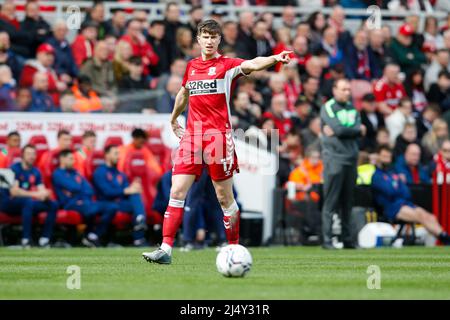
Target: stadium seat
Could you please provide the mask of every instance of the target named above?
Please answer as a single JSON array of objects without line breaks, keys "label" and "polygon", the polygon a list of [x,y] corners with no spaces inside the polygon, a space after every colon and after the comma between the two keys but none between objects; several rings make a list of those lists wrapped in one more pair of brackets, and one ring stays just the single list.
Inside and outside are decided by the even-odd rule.
[{"label": "stadium seat", "polygon": [[9,215],[5,213],[1,212],[0,213],[0,246],[2,246],[4,245],[3,240],[3,229],[8,226],[13,225],[17,225],[21,224],[21,216],[19,215]]},{"label": "stadium seat", "polygon": [[118,136],[113,136],[109,137],[105,140],[104,147],[106,147],[110,145],[116,145],[118,146],[123,145],[123,141],[122,137]]},{"label": "stadium seat", "polygon": [[28,143],[35,146],[37,154],[37,155],[36,163],[38,163],[41,157],[45,152],[49,150],[49,147],[47,139],[45,135],[36,135],[31,137]]},{"label": "stadium seat", "polygon": [[164,173],[172,168],[172,164],[171,157],[172,150],[166,146],[163,142],[161,134],[161,129],[152,129],[148,131],[148,147],[157,159],[158,162],[161,166]]},{"label": "stadium seat", "polygon": [[92,177],[94,172],[97,167],[105,162],[104,159],[104,152],[99,150],[97,150],[93,152],[87,157],[85,166],[86,178],[90,181],[92,181]]},{"label": "stadium seat", "polygon": [[81,148],[82,146],[82,137],[80,136],[73,136],[72,139],[72,148],[73,150],[77,150]]},{"label": "stadium seat", "polygon": [[7,157],[7,165],[8,167],[16,163],[21,161],[21,149],[19,148],[10,148]]},{"label": "stadium seat", "polygon": [[361,109],[361,104],[363,96],[374,91],[373,90],[371,83],[365,80],[359,80],[353,79],[355,80],[351,80],[351,91],[353,99],[354,104],[356,109],[359,110]]},{"label": "stadium seat", "polygon": [[122,212],[117,212],[112,222],[112,223],[117,230],[120,230],[125,229],[131,225],[132,223],[132,215],[128,213]]},{"label": "stadium seat", "polygon": [[[56,224],[59,225],[71,225],[75,226],[83,223],[83,220],[81,214],[76,211],[64,210],[59,210],[57,213]],[[38,215],[38,220],[39,224],[44,224],[44,222],[46,218],[47,212],[43,212]]]},{"label": "stadium seat", "polygon": [[6,136],[0,136],[0,150],[4,148],[6,148],[6,144],[7,138]]},{"label": "stadium seat", "polygon": [[52,178],[52,174],[56,169],[59,165],[59,158],[58,160],[59,150],[54,149],[56,150],[51,150],[47,151],[49,152],[47,159],[41,159],[46,163],[40,163],[38,167],[38,168],[41,172],[44,183],[46,187],[51,189],[52,188],[52,184],[51,180]]}]

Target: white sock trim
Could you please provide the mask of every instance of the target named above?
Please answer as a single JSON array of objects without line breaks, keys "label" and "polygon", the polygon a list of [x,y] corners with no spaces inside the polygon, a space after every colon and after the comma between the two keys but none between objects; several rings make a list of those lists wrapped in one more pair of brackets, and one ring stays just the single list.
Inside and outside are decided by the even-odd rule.
[{"label": "white sock trim", "polygon": [[160,247],[163,250],[169,255],[171,255],[172,249],[173,248],[169,245],[165,243],[162,243]]},{"label": "white sock trim", "polygon": [[169,201],[169,205],[170,207],[183,208],[184,206],[185,201],[184,200],[170,199]]},{"label": "white sock trim", "polygon": [[234,200],[231,206],[228,208],[227,209],[223,208],[222,209],[225,216],[231,216],[236,214],[239,209],[237,204],[235,200]]}]

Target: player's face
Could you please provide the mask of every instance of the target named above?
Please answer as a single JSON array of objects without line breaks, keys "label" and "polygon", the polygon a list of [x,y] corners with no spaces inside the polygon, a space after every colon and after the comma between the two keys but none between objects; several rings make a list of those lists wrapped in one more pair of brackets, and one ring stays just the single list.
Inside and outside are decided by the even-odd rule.
[{"label": "player's face", "polygon": [[381,166],[388,166],[391,164],[392,158],[392,153],[386,150],[382,150],[379,154],[379,161]]},{"label": "player's face", "polygon": [[220,44],[221,38],[218,34],[211,34],[204,32],[202,32],[197,38],[199,45],[200,45],[202,54],[206,56],[212,56],[217,52],[219,44]]},{"label": "player's face", "polygon": [[118,162],[119,158],[119,149],[117,148],[112,148],[108,154],[108,160],[112,165],[116,166]]},{"label": "player's face", "polygon": [[61,160],[61,164],[62,164],[64,168],[68,169],[72,169],[74,165],[75,160],[73,154],[70,154],[65,157],[62,157]]},{"label": "player's face", "polygon": [[23,159],[24,163],[28,166],[33,166],[36,160],[36,150],[32,148],[26,148],[23,153]]}]

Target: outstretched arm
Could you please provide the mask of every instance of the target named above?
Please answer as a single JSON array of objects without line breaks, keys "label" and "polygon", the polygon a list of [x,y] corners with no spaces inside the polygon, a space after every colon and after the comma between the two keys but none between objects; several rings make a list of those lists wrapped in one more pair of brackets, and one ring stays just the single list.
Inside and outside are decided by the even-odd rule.
[{"label": "outstretched arm", "polygon": [[291,51],[284,51],[279,54],[266,57],[257,57],[251,60],[247,60],[241,63],[241,70],[247,75],[254,71],[258,71],[266,69],[280,62],[284,64],[289,63],[290,59],[289,55],[293,52]]},{"label": "outstretched arm", "polygon": [[176,97],[173,112],[172,110],[171,121],[172,129],[177,137],[180,138],[184,135],[184,128],[180,126],[180,125],[177,120],[178,116],[182,114],[182,113],[185,109],[187,105],[189,97],[189,90],[184,87],[181,87]]}]

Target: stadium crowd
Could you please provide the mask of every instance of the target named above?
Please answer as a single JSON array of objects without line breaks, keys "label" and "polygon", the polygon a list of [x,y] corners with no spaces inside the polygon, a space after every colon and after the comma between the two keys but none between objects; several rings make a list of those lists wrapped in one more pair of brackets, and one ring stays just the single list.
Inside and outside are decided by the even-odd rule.
[{"label": "stadium crowd", "polygon": [[[407,10],[424,2],[382,1],[308,1],[310,6],[317,5],[318,10],[308,15],[298,17],[293,10],[298,1],[236,1],[235,5],[285,5],[278,24],[272,13],[265,12],[259,15],[244,10],[237,21],[227,19],[227,13],[217,10],[206,12],[197,1],[191,1],[188,24],[181,23],[179,5],[175,2],[167,3],[163,20],[150,21],[146,10],[115,9],[110,19],[105,20],[105,6],[95,1],[73,42],[67,40],[68,29],[64,20],[49,24],[40,14],[38,1],[27,1],[25,8],[25,19],[18,22],[14,1],[5,0],[0,9],[0,111],[41,112],[118,112],[132,110],[149,113],[171,113],[189,59],[201,55],[196,40],[196,27],[207,15],[217,20],[223,27],[221,54],[248,59],[292,50],[291,62],[240,79],[233,93],[231,113],[233,126],[245,131],[247,136],[258,137],[260,145],[270,147],[274,128],[278,130],[280,169],[277,175],[277,185],[282,187],[289,181],[297,183],[297,199],[319,199],[312,186],[322,182],[322,171],[320,137],[322,133],[319,112],[323,104],[332,97],[332,88],[335,80],[345,78],[350,80],[354,105],[359,111],[367,133],[360,141],[361,169],[377,165],[377,148],[386,144],[393,148],[393,167],[405,183],[429,183],[437,160],[449,165],[450,85],[450,15],[442,22],[431,15],[426,18],[424,29],[419,30],[419,16],[411,13],[396,31],[384,24],[380,29],[371,28],[362,20],[360,28],[352,34],[345,26],[345,7],[364,8],[374,3],[389,9],[395,4]],[[84,216],[93,216],[106,203],[116,203],[110,212],[121,211],[133,213],[137,246],[144,241],[141,235],[143,203],[135,197],[146,189],[142,181],[127,183],[126,173],[119,194],[109,194],[101,177],[95,179],[96,175],[122,175],[125,169],[126,148],[146,150],[145,160],[151,173],[152,199],[156,197],[156,187],[166,171],[145,144],[147,133],[136,130],[131,145],[110,144],[104,149],[107,165],[90,174],[83,161],[92,150],[95,133],[86,132],[80,149],[73,152],[60,152],[73,148],[69,132],[58,132],[58,149],[39,156],[38,168],[42,177],[42,185],[54,190],[60,208],[82,212]],[[88,228],[85,240],[94,243],[105,230],[100,221],[95,230]],[[72,177],[78,186],[61,186],[60,181],[67,181],[65,170],[76,167],[79,175]],[[13,166],[14,170],[23,170],[8,161],[8,146],[0,156],[0,167]],[[22,153],[22,163],[32,164],[33,145],[28,145]],[[80,189],[80,198],[86,210],[65,199],[68,193],[75,196]],[[44,187],[37,196],[42,201],[55,198]],[[445,1],[429,1],[437,9],[447,10]],[[331,13],[327,16],[320,11],[321,6],[332,7]],[[95,190],[98,202],[94,206],[89,202]],[[115,214],[103,215],[107,225]],[[90,179],[95,187],[82,187]],[[56,157],[60,167],[49,165]],[[228,1],[210,1],[219,5]],[[151,92],[161,92],[155,99]],[[43,239],[50,238],[44,229]],[[51,213],[46,218],[51,223]]]}]

